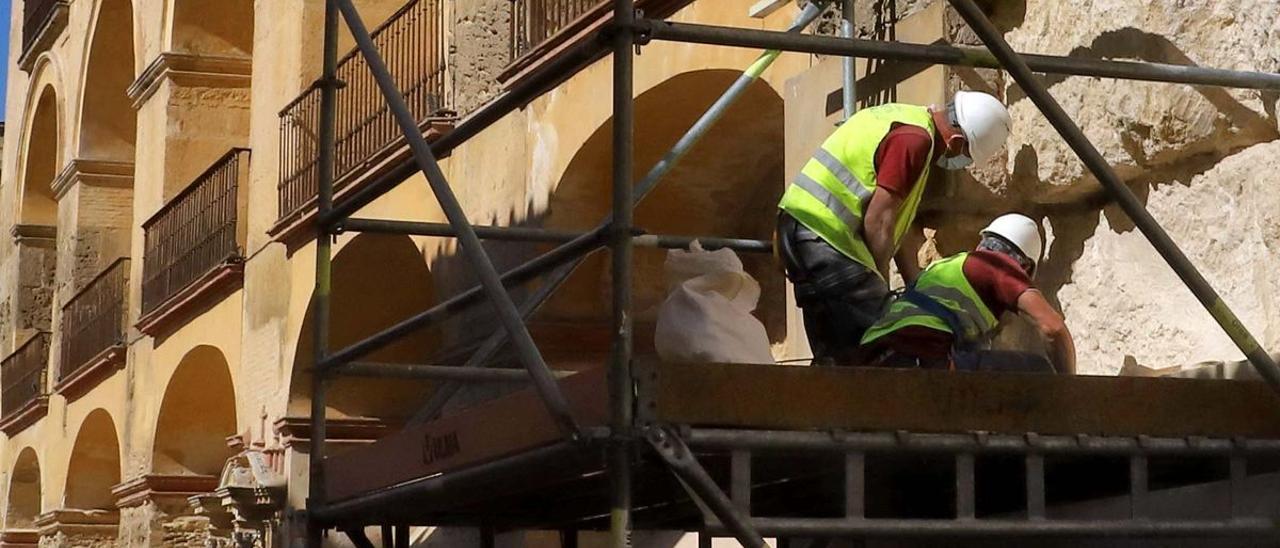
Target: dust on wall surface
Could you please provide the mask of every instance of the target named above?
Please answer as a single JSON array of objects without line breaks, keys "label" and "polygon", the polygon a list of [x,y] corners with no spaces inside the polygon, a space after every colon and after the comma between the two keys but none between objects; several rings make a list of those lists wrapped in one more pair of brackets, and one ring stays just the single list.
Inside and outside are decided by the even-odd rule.
[{"label": "dust on wall surface", "polygon": [[[1016,209],[1043,220],[1051,240],[1037,282],[1062,307],[1079,346],[1081,373],[1115,374],[1127,354],[1154,368],[1214,359],[1238,359],[1240,353],[1088,172],[1017,85],[1002,74],[956,69],[953,87],[989,87],[1007,100],[1015,124],[1006,155],[942,185],[926,206],[928,223],[938,228],[938,248],[946,254],[974,244],[974,231],[994,215]],[[1271,174],[1278,166],[1277,93],[1078,77],[1049,76],[1044,79],[1057,100],[1268,350],[1280,349],[1280,316],[1275,312],[1280,275],[1276,273],[1280,213]],[[1280,10],[1264,1],[1225,2],[1206,0],[1143,3],[1103,0],[1088,3],[1033,1],[997,15],[1009,42],[1017,51],[1089,58],[1122,59],[1268,72],[1280,69],[1280,53],[1263,46],[1280,40]],[[1033,343],[1034,335],[1025,325],[1012,328],[1002,339],[1007,344]],[[955,27],[952,41],[967,42],[965,28]]]}]

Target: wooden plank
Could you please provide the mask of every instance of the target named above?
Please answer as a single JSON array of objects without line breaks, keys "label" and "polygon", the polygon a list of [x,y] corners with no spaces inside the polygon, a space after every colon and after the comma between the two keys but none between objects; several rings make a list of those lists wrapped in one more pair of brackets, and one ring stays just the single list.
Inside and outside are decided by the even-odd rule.
[{"label": "wooden plank", "polygon": [[[324,463],[326,487],[330,500],[338,501],[412,480],[479,464],[564,439],[534,390],[529,388],[472,408],[455,415],[398,431],[374,443],[329,457]],[[604,426],[608,421],[607,397],[604,367],[581,372],[559,381],[578,423],[582,427]]]},{"label": "wooden plank", "polygon": [[1181,436],[1280,438],[1280,398],[1261,382],[1160,378],[1069,376],[997,373],[958,373],[904,369],[826,368],[766,365],[676,364],[645,362],[637,367],[641,417],[669,424],[791,430],[955,432],[985,431],[1003,433]]}]

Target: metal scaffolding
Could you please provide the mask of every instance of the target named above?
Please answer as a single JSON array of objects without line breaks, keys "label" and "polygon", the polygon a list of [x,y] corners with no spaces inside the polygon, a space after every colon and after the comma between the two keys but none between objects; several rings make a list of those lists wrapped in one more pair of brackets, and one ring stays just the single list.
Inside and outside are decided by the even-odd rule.
[{"label": "metal scaffolding", "polygon": [[[1273,522],[1236,517],[1221,521],[1165,522],[1143,518],[1136,506],[1132,521],[1101,529],[1096,523],[1044,520],[1043,456],[1054,451],[1129,455],[1135,501],[1145,492],[1146,458],[1160,452],[1210,454],[1229,457],[1233,488],[1244,479],[1242,453],[1249,451],[1276,452],[1275,446],[1241,448],[1238,444],[1125,439],[1096,440],[1091,444],[1064,439],[882,436],[871,434],[833,438],[820,434],[755,431],[685,430],[641,424],[634,415],[632,253],[635,246],[682,248],[695,238],[707,245],[751,252],[770,252],[770,241],[645,234],[634,226],[633,209],[783,51],[1006,69],[1269,383],[1280,390],[1280,370],[1048,93],[1032,72],[1280,90],[1280,75],[1150,63],[1079,59],[1015,53],[972,0],[948,0],[985,44],[987,49],[858,40],[849,22],[841,38],[801,35],[830,0],[814,0],[786,33],[650,20],[635,10],[635,0],[612,0],[613,23],[531,72],[527,78],[461,122],[455,130],[429,145],[351,0],[326,0],[323,74],[317,85],[321,90],[315,278],[309,498],[306,512],[308,546],[319,547],[327,529],[343,531],[359,546],[372,546],[360,524],[342,520],[366,505],[396,501],[394,492],[331,504],[325,490],[326,403],[329,380],[339,376],[434,379],[446,382],[413,420],[434,418],[462,382],[530,382],[565,439],[562,443],[456,474],[424,480],[415,489],[448,490],[448,481],[483,473],[508,474],[515,467],[550,462],[576,447],[602,447],[606,450],[613,547],[630,545],[633,465],[638,452],[652,450],[671,468],[694,499],[710,514],[708,532],[734,535],[745,546],[764,546],[761,533],[810,536],[862,534],[1105,535],[1253,534],[1276,531]],[[436,159],[603,55],[613,56],[613,212],[594,229],[581,233],[513,227],[471,226]],[[329,349],[332,239],[344,231],[455,237],[481,284],[344,349]],[[607,429],[582,429],[524,323],[589,254],[607,248],[611,253],[612,300],[612,349],[608,367],[609,420]],[[767,49],[640,181],[633,181],[634,60],[638,47],[655,40]],[[336,76],[339,18],[351,32],[412,151],[414,162],[398,166],[337,204],[333,198],[336,90],[344,84]],[[864,453],[876,448],[944,452],[955,457],[958,520],[922,522],[867,519],[855,495],[861,488]],[[751,518],[749,508],[751,451],[786,448],[839,452],[845,460],[846,517],[837,519]],[[484,342],[463,367],[373,363],[359,360],[402,337],[482,301],[491,304],[503,328]],[[973,521],[973,455],[992,451],[1012,452],[1026,456],[1029,521]],[[448,224],[354,218],[359,209],[417,172],[423,174],[447,218]],[[481,245],[482,239],[554,243],[555,249],[499,274]],[[689,445],[732,450],[732,491],[727,495],[694,457]],[[483,370],[506,343],[513,345],[524,370]],[[506,289],[548,275],[538,292],[517,307]],[[407,526],[381,523],[392,546],[408,546]],[[853,110],[853,93],[847,89],[845,109]]]}]

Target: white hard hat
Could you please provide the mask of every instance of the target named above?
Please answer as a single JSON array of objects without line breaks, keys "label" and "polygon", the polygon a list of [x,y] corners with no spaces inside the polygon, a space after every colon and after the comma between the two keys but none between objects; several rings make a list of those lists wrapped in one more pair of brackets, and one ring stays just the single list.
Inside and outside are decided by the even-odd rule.
[{"label": "white hard hat", "polygon": [[960,127],[969,144],[971,156],[975,162],[980,162],[995,155],[1004,144],[1010,133],[1011,119],[1006,107],[996,98],[986,93],[970,91],[957,91],[953,99],[955,114],[955,121]]},{"label": "white hard hat", "polygon": [[985,228],[979,232],[984,235],[990,234],[998,236],[1017,247],[1034,264],[1038,264],[1043,247],[1038,224],[1033,220],[1021,214],[1011,213],[996,218]]}]

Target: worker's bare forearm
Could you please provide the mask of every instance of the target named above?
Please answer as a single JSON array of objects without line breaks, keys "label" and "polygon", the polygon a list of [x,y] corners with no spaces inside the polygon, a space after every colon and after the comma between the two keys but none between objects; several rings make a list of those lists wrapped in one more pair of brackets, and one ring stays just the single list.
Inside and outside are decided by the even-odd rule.
[{"label": "worker's bare forearm", "polygon": [[895,256],[896,263],[905,283],[909,286],[914,284],[922,270],[919,259],[919,252],[925,241],[923,230],[917,225],[913,225],[905,235],[898,251]]},{"label": "worker's bare forearm", "polygon": [[1051,358],[1056,371],[1063,374],[1076,374],[1076,358],[1073,338],[1062,316],[1037,289],[1029,289],[1020,296],[1017,303],[1020,312],[1033,322],[1050,348]]},{"label": "worker's bare forearm", "polygon": [[889,265],[890,259],[895,255],[894,242],[894,229],[898,210],[903,201],[889,192],[876,191],[873,195],[868,205],[863,223],[864,239],[873,258],[877,270],[886,281],[888,280]]},{"label": "worker's bare forearm", "polygon": [[868,247],[875,261],[876,269],[886,281],[888,280],[890,259],[893,257],[893,246],[891,228],[888,235],[882,234],[880,229],[873,230],[869,225],[868,229],[867,240]]},{"label": "worker's bare forearm", "polygon": [[1064,324],[1062,330],[1051,342],[1052,347],[1055,355],[1055,368],[1058,373],[1064,374],[1075,375],[1077,371],[1076,365],[1076,353],[1073,340],[1073,337]]}]

